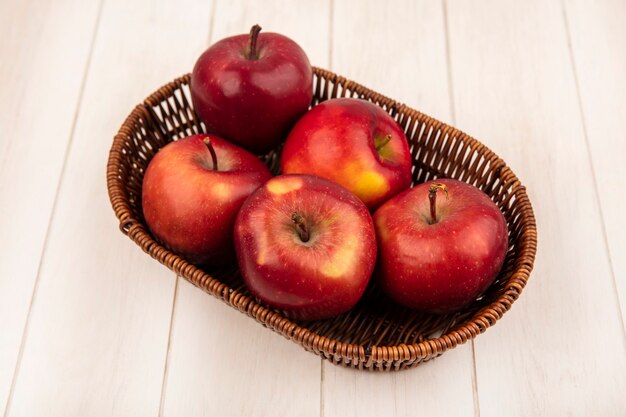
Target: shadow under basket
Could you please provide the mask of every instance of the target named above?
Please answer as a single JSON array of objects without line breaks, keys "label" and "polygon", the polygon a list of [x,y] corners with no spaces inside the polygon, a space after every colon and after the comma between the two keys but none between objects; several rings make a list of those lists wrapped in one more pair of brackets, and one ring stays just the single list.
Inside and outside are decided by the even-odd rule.
[{"label": "shadow under basket", "polygon": [[[141,206],[142,181],[146,166],[159,149],[174,140],[206,131],[192,107],[189,89],[189,74],[164,85],[131,112],[115,137],[110,151],[107,169],[107,183],[110,200],[120,223],[120,230],[154,258],[193,284],[310,351],[336,364],[361,369],[390,371],[413,367],[434,358],[483,332],[497,321],[520,295],[532,271],[536,250],[537,235],[534,214],[524,186],[500,158],[478,141],[456,129],[340,76],[322,69],[314,68],[314,96],[312,105],[334,97],[358,97],[375,103],[391,114],[406,133],[413,160],[413,184],[440,177],[453,178],[475,185],[489,195],[502,211],[508,223],[509,245],[504,265],[498,277],[485,293],[460,312],[448,315],[437,315],[418,313],[395,304],[381,293],[375,282],[371,283],[359,303],[350,311],[333,319],[303,322],[292,320],[256,301],[244,286],[236,264],[215,270],[204,270],[188,262],[155,241],[145,224]],[[280,147],[262,158],[274,173],[278,171]]]}]

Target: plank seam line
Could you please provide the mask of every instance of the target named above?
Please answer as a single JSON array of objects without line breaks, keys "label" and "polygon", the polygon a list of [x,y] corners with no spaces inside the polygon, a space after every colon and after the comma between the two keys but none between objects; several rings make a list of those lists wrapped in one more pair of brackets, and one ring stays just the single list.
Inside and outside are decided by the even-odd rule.
[{"label": "plank seam line", "polygon": [[328,57],[328,68],[332,70],[333,47],[334,25],[334,0],[329,0],[329,31],[328,52],[329,56]]},{"label": "plank seam line", "polygon": [[180,278],[177,274],[176,278],[173,297],[172,304],[169,329],[168,336],[165,359],[163,375],[161,387],[160,403],[159,404],[158,416],[162,417],[166,394],[169,365],[169,361],[171,349],[171,343],[175,319],[176,303]]},{"label": "plank seam line", "polygon": [[474,340],[471,340],[470,344],[472,355],[472,388],[474,407],[474,413],[475,417],[480,417],[481,413],[480,412],[480,401],[478,392],[477,371],[476,361],[475,346]]},{"label": "plank seam line", "polygon": [[213,39],[214,21],[214,16],[215,16],[217,0],[216,0],[212,3],[210,12],[211,14],[209,18],[209,27],[207,41],[207,47],[211,45],[212,37]]},{"label": "plank seam line", "polygon": [[622,339],[626,344],[626,327],[623,320],[623,314],[621,306],[621,301],[619,297],[611,253],[603,211],[598,188],[598,184],[589,141],[588,134],[582,101],[579,79],[575,61],[571,35],[566,9],[564,2],[560,1],[563,21],[565,28],[568,52],[574,80],[579,111],[588,160],[592,176],[592,181],[594,188],[594,195],[600,216],[602,234],[611,276],[611,282],[617,308],[619,319],[622,329]]},{"label": "plank seam line", "polygon": [[[447,0],[442,0],[445,47],[445,53],[446,59],[449,102],[449,108],[451,121],[453,125],[456,125],[456,117],[454,101],[454,92],[452,70],[452,65],[450,39]],[[474,340],[470,340],[470,347],[472,354],[472,372],[471,377],[473,404],[474,406],[474,417],[480,417],[480,403],[478,391],[478,384],[476,360]]]},{"label": "plank seam line", "polygon": [[[159,405],[158,416],[162,417],[163,413],[163,409],[165,402],[167,386],[167,382],[169,371],[169,360],[171,349],[171,343],[175,318],[176,303],[180,278],[177,274],[175,284],[168,333],[168,337],[163,372]],[[211,4],[209,20],[209,27],[207,37],[207,47],[211,45],[212,37],[213,39],[214,22],[217,0],[216,0]]]},{"label": "plank seam line", "polygon": [[106,0],[100,0],[97,11],[96,20],[93,31],[83,77],[82,77],[76,108],[72,122],[69,138],[64,155],[61,170],[57,184],[53,203],[46,229],[44,241],[40,256],[35,279],[30,299],[29,307],[21,337],[20,344],[5,408],[3,416],[8,417],[11,408],[13,395],[21,366],[33,309],[40,281],[41,271],[50,237],[50,232],[54,217],[56,211],[69,156],[75,134],[76,127],[84,95],[84,92],[91,66],[93,52],[99,29],[104,1]]},{"label": "plank seam line", "polygon": [[[329,0],[329,26],[328,30],[329,35],[328,42],[328,68],[332,70],[333,45],[334,29],[334,0]],[[320,417],[324,417],[325,413],[325,406],[324,389],[325,383],[324,362],[325,360],[321,357],[320,362]]]},{"label": "plank seam line", "polygon": [[324,364],[325,360],[322,358],[320,358],[320,417],[324,417],[325,412],[324,407],[324,378],[325,380]]},{"label": "plank seam line", "polygon": [[453,125],[457,124],[456,123],[456,119],[454,101],[454,91],[452,78],[451,59],[451,52],[449,36],[448,14],[447,11],[447,0],[442,0],[443,14],[444,31],[445,37],[445,47],[447,70],[448,91],[449,101],[449,105],[450,117]]}]

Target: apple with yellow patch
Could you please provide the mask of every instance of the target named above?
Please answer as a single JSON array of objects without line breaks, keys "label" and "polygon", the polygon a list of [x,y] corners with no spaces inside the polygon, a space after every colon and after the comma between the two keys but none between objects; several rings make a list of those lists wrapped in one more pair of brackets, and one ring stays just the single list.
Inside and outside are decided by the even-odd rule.
[{"label": "apple with yellow patch", "polygon": [[284,175],[273,178],[251,195],[241,208],[235,224],[235,244],[240,271],[248,288],[257,298],[293,318],[305,320],[329,318],[340,314],[352,308],[363,294],[374,268],[376,256],[376,243],[373,221],[365,205],[355,196],[343,187],[320,177],[309,175]]},{"label": "apple with yellow patch", "polygon": [[154,236],[166,246],[193,263],[214,266],[234,261],[233,227],[238,211],[248,196],[271,177],[271,173],[259,158],[215,135],[200,134],[181,139],[164,146],[150,162],[143,179],[142,196],[143,213],[147,224]]},{"label": "apple with yellow patch", "polygon": [[281,169],[283,174],[294,174],[298,173],[318,175],[336,182],[351,191],[361,199],[369,209],[373,210],[387,200],[410,186],[412,162],[407,140],[403,131],[389,114],[375,104],[364,100],[351,98],[340,98],[326,101],[316,106],[300,118],[289,134],[284,147],[281,159]]}]

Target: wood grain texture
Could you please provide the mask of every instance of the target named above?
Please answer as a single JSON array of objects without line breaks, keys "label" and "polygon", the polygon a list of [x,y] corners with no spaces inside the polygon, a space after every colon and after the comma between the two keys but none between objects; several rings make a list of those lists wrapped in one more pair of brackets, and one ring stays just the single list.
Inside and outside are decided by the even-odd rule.
[{"label": "wood grain texture", "polygon": [[626,360],[623,337],[602,230],[602,226],[585,139],[560,3],[539,1],[483,1],[478,8],[473,0],[448,1],[448,23],[455,110],[458,126],[488,144],[510,164],[528,188],[538,221],[539,251],[534,273],[524,294],[502,321],[476,340],[476,367],[481,416],[576,415],[619,416],[626,408]]},{"label": "wood grain texture", "polygon": [[599,199],[604,222],[608,248],[618,295],[621,304],[622,326],[626,320],[626,218],[624,214],[624,192],[626,185],[626,2],[619,0],[605,0],[593,2],[586,2],[578,0],[568,0],[564,2],[566,20],[571,41],[571,47],[578,84],[588,145],[592,159]]},{"label": "wood grain texture", "polygon": [[[624,203],[626,139],[626,6],[622,0],[474,1],[469,0],[362,2],[343,0],[292,2],[275,0],[268,2],[139,1],[105,0],[98,26],[99,1],[0,1],[0,207],[0,411],[7,416],[301,415],[305,416],[438,415],[525,416],[529,415],[620,416],[626,408],[626,349],[623,330],[626,283]],[[105,163],[113,134],[136,103],[163,83],[189,70],[211,38],[246,32],[253,22],[299,41],[315,66],[327,67],[469,132],[500,154],[527,185],[539,223],[539,250],[536,268],[522,297],[496,326],[476,340],[477,401],[472,401],[472,350],[468,344],[416,369],[390,374],[374,374],[343,369],[322,361],[185,282],[148,257],[119,232],[105,192]],[[448,83],[445,28],[448,34],[452,84]],[[15,369],[13,396],[8,396]],[[33,292],[32,310],[24,331]]]},{"label": "wood grain texture", "polygon": [[26,1],[0,3],[0,150],[0,414],[5,410],[20,349],[50,218],[79,99],[83,77],[86,68],[98,12],[98,1]]},{"label": "wood grain texture", "polygon": [[448,87],[445,34],[442,2],[396,0],[385,3],[369,0],[361,2],[357,8],[350,0],[335,0],[333,13],[331,70],[348,78],[413,107],[445,122],[451,122],[452,118]]},{"label": "wood grain texture", "polygon": [[[175,282],[175,275],[148,257],[120,233],[105,190],[105,164],[112,137],[126,116],[141,99],[158,86],[188,70],[194,58],[203,48],[210,5],[198,0],[193,14],[173,2],[162,2],[109,0],[104,5],[71,147],[61,184],[31,315],[23,355],[8,416],[155,416],[158,411]],[[41,95],[59,108],[61,96]],[[66,47],[71,48],[74,40],[66,40]],[[69,67],[78,64],[70,61],[63,64]],[[64,18],[80,19],[71,15]]]},{"label": "wood grain texture", "polygon": [[264,328],[254,321],[206,294],[183,279],[179,279],[164,392],[162,416],[225,416],[229,415],[246,416],[319,416],[320,396],[320,359],[279,335]]},{"label": "wood grain texture", "polygon": [[[451,121],[445,48],[445,31],[442,3],[427,1],[362,2],[360,8],[354,8],[352,2],[335,0],[333,14],[332,70],[443,120]],[[457,348],[431,363],[421,365],[416,369],[393,373],[377,374],[348,370],[323,362],[323,413],[324,417],[341,416],[371,416],[392,415],[396,416],[429,415],[474,416],[472,384],[472,355],[470,343]]]},{"label": "wood grain texture", "polygon": [[[163,416],[214,415],[316,416],[320,415],[320,359],[293,343],[274,333],[179,278],[179,287],[176,300],[164,392],[162,412]],[[237,3],[217,1],[210,39],[214,42],[224,37],[247,32],[254,23],[260,24],[264,31],[284,33],[301,45],[314,65],[326,66],[328,62],[328,32],[329,13],[328,2],[311,1],[294,3],[286,1],[255,2],[251,0]]]}]

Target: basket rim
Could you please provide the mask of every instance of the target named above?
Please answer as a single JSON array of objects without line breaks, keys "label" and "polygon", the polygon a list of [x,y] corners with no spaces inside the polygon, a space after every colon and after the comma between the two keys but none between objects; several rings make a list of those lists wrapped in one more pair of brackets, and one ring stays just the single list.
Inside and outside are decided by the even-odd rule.
[{"label": "basket rim", "polygon": [[535,216],[525,188],[514,173],[501,158],[479,141],[458,129],[326,69],[312,67],[318,83],[323,78],[327,80],[324,89],[324,96],[329,99],[328,80],[333,83],[333,96],[339,86],[353,90],[359,95],[368,95],[371,101],[385,108],[394,115],[401,112],[441,130],[441,134],[457,136],[468,143],[471,149],[480,150],[491,163],[499,163],[501,181],[512,188],[510,194],[515,197],[517,205],[524,205],[519,211],[520,234],[515,244],[520,246],[515,258],[514,266],[506,282],[505,291],[488,305],[479,310],[465,322],[448,329],[435,338],[409,344],[370,346],[354,343],[343,342],[316,334],[247,296],[231,288],[194,265],[189,263],[154,240],[139,219],[134,217],[123,183],[118,174],[125,154],[124,143],[133,130],[133,126],[143,117],[149,117],[148,108],[162,101],[165,94],[171,95],[173,91],[185,84],[189,85],[190,73],[183,75],[166,84],[151,94],[129,114],[115,136],[109,154],[107,166],[107,186],[110,202],[118,220],[120,230],[151,256],[190,282],[258,321],[265,326],[300,344],[306,349],[328,359],[340,357],[345,363],[358,362],[358,368],[368,368],[388,362],[409,365],[417,360],[426,361],[474,338],[495,324],[520,296],[533,268],[537,247],[537,230]]}]

